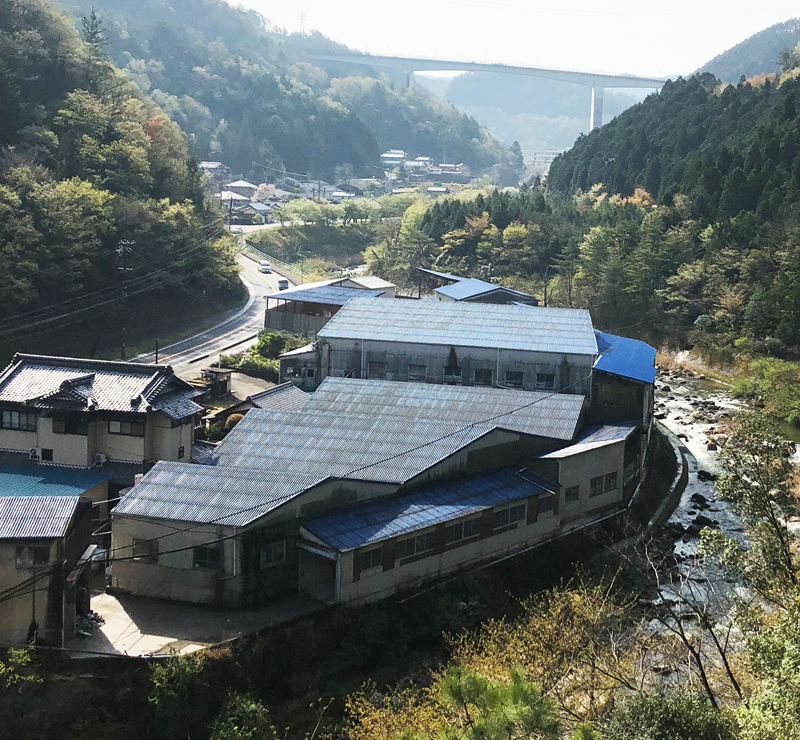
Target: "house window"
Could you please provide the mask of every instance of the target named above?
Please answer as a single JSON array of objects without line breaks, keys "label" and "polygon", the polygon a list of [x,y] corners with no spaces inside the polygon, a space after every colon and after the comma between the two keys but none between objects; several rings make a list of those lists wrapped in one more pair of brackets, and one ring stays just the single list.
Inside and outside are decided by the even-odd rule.
[{"label": "house window", "polygon": [[42,546],[26,545],[16,547],[16,567],[20,569],[44,566],[48,564],[50,559],[50,547],[46,545]]},{"label": "house window", "polygon": [[536,390],[555,390],[555,374],[551,373],[537,373],[536,378]]},{"label": "house window", "polygon": [[476,369],[474,375],[474,384],[482,386],[492,386],[492,369]]},{"label": "house window", "polygon": [[193,548],[194,564],[194,568],[201,569],[217,570],[218,571],[222,570],[222,558],[223,552],[221,548],[214,546],[198,546]]},{"label": "house window", "polygon": [[14,430],[36,432],[36,413],[12,411],[3,411],[0,415],[0,428]]},{"label": "house window", "polygon": [[108,422],[108,430],[110,434],[133,436],[144,436],[144,426],[141,422],[119,421],[112,420]]},{"label": "house window", "polygon": [[569,504],[579,502],[580,498],[580,486],[576,484],[575,486],[567,487],[565,491],[565,503]]},{"label": "house window", "polygon": [[53,461],[53,448],[41,448],[41,461]]},{"label": "house window", "polygon": [[604,493],[604,480],[605,476],[602,475],[591,478],[590,483],[590,497],[593,497],[601,495]]},{"label": "house window", "polygon": [[382,547],[378,547],[369,550],[363,551],[358,555],[359,569],[361,572],[380,567],[382,564]]},{"label": "house window", "polygon": [[413,382],[425,382],[426,378],[426,365],[418,364],[410,364],[408,367],[408,381]]},{"label": "house window", "polygon": [[88,435],[88,424],[86,421],[71,419],[62,419],[54,418],[52,421],[52,430],[54,434],[76,435],[80,435],[84,436]]},{"label": "house window", "polygon": [[368,379],[386,379],[386,362],[368,362]]},{"label": "house window", "polygon": [[286,561],[286,543],[284,539],[276,542],[269,543],[263,546],[260,551],[260,569],[264,569],[281,564]]},{"label": "house window", "polygon": [[495,511],[493,515],[493,529],[502,529],[525,519],[526,515],[526,504],[523,503]]},{"label": "house window", "polygon": [[615,490],[617,487],[617,471],[609,473],[604,476],[604,492],[609,492]]},{"label": "house window", "polygon": [[435,540],[434,532],[429,532],[417,536],[398,541],[396,545],[396,559],[401,560],[409,558],[416,555],[420,555],[434,550]]},{"label": "house window", "polygon": [[177,459],[183,459],[185,455],[185,447],[181,445],[178,449],[177,455]]},{"label": "house window", "polygon": [[539,514],[550,513],[553,509],[553,495],[548,495],[546,496],[540,496],[538,500],[537,510]]},{"label": "house window", "polygon": [[443,380],[444,384],[453,385],[461,385],[462,381],[462,369],[457,367],[445,367]]},{"label": "house window", "polygon": [[514,388],[519,389],[523,388],[524,382],[524,372],[520,371],[506,371],[505,376],[505,385],[510,388]]},{"label": "house window", "polygon": [[139,539],[133,538],[133,554],[134,560],[148,563],[157,564],[158,562],[159,544],[157,540],[149,539]]},{"label": "house window", "polygon": [[445,529],[445,544],[448,545],[480,535],[480,527],[481,517],[471,519],[446,526]]}]

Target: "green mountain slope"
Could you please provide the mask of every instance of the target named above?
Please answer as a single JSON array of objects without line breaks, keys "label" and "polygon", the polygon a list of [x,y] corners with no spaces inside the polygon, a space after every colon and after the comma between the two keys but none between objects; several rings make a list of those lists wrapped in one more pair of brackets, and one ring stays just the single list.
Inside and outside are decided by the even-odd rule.
[{"label": "green mountain slope", "polygon": [[[10,345],[41,348],[39,342],[54,341],[62,349],[70,336],[82,347],[100,342],[106,326],[125,321],[126,310],[179,293],[190,283],[194,292],[228,290],[239,285],[232,251],[225,240],[212,241],[217,228],[204,217],[200,187],[194,164],[190,162],[183,133],[156,105],[104,60],[101,39],[92,25],[86,31],[93,44],[81,42],[68,20],[40,0],[0,3],[0,187],[0,353]],[[133,303],[120,303],[126,294]]]},{"label": "green mountain slope", "polygon": [[697,72],[710,72],[720,80],[731,83],[738,83],[741,77],[752,77],[765,73],[775,73],[779,71],[777,61],[781,51],[793,49],[800,40],[800,19],[794,18],[772,26],[757,33],[712,59],[697,70]]},{"label": "green mountain slope", "polygon": [[94,6],[104,21],[111,57],[190,134],[195,155],[200,158],[221,159],[239,173],[257,180],[282,170],[331,178],[338,166],[350,165],[358,174],[375,175],[379,168],[379,153],[386,148],[403,148],[413,153],[437,156],[443,147],[479,171],[502,158],[503,145],[473,121],[423,90],[405,90],[403,86],[362,68],[335,65],[326,72],[303,61],[305,52],[340,51],[344,48],[318,34],[289,36],[271,27],[265,19],[253,12],[235,8],[219,0],[145,0],[133,4],[124,0],[71,0],[67,6],[76,18],[88,14]]}]

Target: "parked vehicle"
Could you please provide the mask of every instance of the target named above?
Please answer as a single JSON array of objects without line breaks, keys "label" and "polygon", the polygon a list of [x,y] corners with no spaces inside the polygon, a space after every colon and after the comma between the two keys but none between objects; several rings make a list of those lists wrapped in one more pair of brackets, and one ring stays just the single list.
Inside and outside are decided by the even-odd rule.
[{"label": "parked vehicle", "polygon": [[278,289],[281,291],[286,290],[290,287],[288,279],[284,278],[280,278],[278,282]]},{"label": "parked vehicle", "polygon": [[272,273],[272,270],[270,262],[266,260],[260,260],[258,264],[258,271],[262,273],[266,273],[268,274]]}]

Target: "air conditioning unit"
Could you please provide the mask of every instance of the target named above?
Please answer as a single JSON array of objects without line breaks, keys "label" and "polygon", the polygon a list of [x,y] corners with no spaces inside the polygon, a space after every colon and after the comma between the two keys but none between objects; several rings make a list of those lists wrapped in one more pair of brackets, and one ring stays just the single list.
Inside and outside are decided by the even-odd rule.
[{"label": "air conditioning unit", "polygon": [[94,467],[101,467],[105,463],[107,459],[105,454],[100,453],[96,453],[94,456]]},{"label": "air conditioning unit", "polygon": [[41,448],[30,448],[29,453],[29,460],[39,460],[41,457]]}]

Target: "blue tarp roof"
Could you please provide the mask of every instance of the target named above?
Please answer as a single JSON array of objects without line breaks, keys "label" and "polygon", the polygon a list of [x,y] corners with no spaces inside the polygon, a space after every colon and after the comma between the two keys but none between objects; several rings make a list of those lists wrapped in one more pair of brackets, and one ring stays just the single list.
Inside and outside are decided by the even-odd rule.
[{"label": "blue tarp roof", "polygon": [[301,287],[272,295],[270,298],[300,302],[331,305],[343,305],[353,297],[377,297],[383,295],[384,290],[366,290],[333,286],[328,285],[310,288]]},{"label": "blue tarp roof", "polygon": [[433,486],[417,492],[384,498],[343,511],[309,520],[301,526],[336,550],[344,552],[433,526],[440,523],[479,513],[483,510],[540,493],[553,492],[553,484],[527,470],[521,471],[515,467],[460,481]]},{"label": "blue tarp roof", "polygon": [[594,369],[648,383],[654,383],[656,372],[655,365],[656,350],[644,342],[614,335],[595,330],[599,355],[595,363]]},{"label": "blue tarp roof", "polygon": [[80,496],[90,489],[111,478],[109,475],[87,470],[67,468],[38,464],[40,465],[0,465],[0,496]]}]

